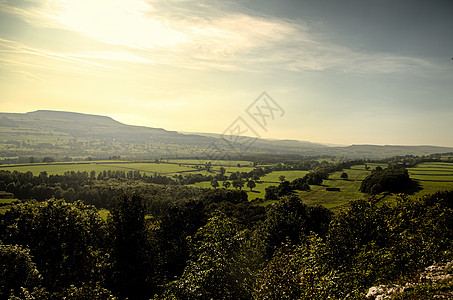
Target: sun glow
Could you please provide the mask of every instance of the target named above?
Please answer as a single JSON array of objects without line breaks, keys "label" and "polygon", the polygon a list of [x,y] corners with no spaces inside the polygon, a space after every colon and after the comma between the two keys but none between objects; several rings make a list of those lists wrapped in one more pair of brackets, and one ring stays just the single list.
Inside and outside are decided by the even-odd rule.
[{"label": "sun glow", "polygon": [[159,21],[150,14],[145,16],[145,12],[149,12],[152,8],[147,4],[140,0],[131,0],[127,1],[117,0],[95,0],[97,1],[83,0],[77,1],[65,0],[53,18],[59,23],[70,29],[83,33],[97,40],[116,45],[125,45],[130,47],[143,48],[151,48],[170,46],[174,46],[186,39],[183,34],[172,29],[166,24]]}]

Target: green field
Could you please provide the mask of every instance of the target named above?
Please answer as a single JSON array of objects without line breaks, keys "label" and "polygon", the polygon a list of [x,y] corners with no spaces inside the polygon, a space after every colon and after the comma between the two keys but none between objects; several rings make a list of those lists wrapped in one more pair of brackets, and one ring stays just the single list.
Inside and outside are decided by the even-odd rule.
[{"label": "green field", "polygon": [[[346,204],[350,201],[363,198],[363,194],[359,190],[362,180],[371,173],[371,170],[375,168],[377,165],[368,164],[370,170],[366,170],[364,165],[357,165],[345,170],[338,172],[329,175],[329,179],[323,181],[323,184],[319,186],[314,185],[310,186],[311,190],[309,191],[299,191],[298,194],[301,199],[308,205],[321,205],[327,208],[332,209],[340,207]],[[340,188],[340,191],[327,191],[326,187]],[[340,176],[345,171],[348,175],[348,179],[341,179]]]},{"label": "green field", "polygon": [[[311,191],[301,191],[297,193],[306,204],[311,205],[319,204],[332,209],[338,208],[348,203],[349,201],[363,198],[364,194],[359,191],[361,182],[378,164],[369,163],[370,170],[365,170],[365,165],[357,165],[348,170],[344,170],[349,176],[348,180],[340,179],[341,172],[337,172],[330,174],[329,179],[324,181],[322,186],[311,186]],[[413,168],[408,169],[411,178],[418,182],[422,189],[410,196],[418,197],[444,190],[449,190],[453,189],[453,163],[434,162],[436,163],[422,163]],[[382,200],[386,202],[393,201],[397,195],[390,194],[383,196]],[[340,188],[340,192],[332,191],[326,191],[325,187],[336,187]],[[385,169],[385,165],[379,165]]]},{"label": "green field", "polygon": [[[345,205],[350,201],[363,198],[364,194],[359,191],[360,186],[363,179],[370,174],[372,170],[379,166],[386,168],[385,164],[368,163],[369,170],[365,170],[365,165],[357,165],[345,170],[331,174],[328,180],[324,180],[321,186],[312,185],[310,191],[297,191],[298,196],[308,205],[314,205],[318,204],[331,209],[335,210]],[[440,190],[449,190],[453,189],[453,163],[423,163],[413,168],[408,169],[410,177],[418,182],[422,189],[410,196],[417,197],[434,193]],[[261,178],[262,183],[258,183],[252,192],[244,186],[243,190],[247,191],[250,200],[257,198],[264,198],[264,191],[266,187],[279,184],[279,176],[283,175],[290,181],[305,175],[308,171],[275,171]],[[393,201],[397,196],[390,194],[388,195],[381,195],[383,201]],[[207,188],[211,187],[209,182],[202,182],[193,185],[195,186]],[[340,191],[327,191],[326,187],[333,187],[340,188]],[[348,179],[341,179],[340,176],[345,171],[348,175]],[[265,202],[266,205],[275,201],[270,202]]]},{"label": "green field", "polygon": [[10,199],[0,199],[0,205],[5,205],[10,204],[16,201],[20,201],[18,199],[14,198]]},{"label": "green field", "polygon": [[21,201],[15,198],[9,199],[4,198],[0,198],[0,214],[4,214],[7,210],[9,210],[11,206],[14,202],[19,201],[19,202]]},{"label": "green field", "polygon": [[[143,173],[152,174],[157,173],[163,175],[170,176],[183,173],[195,173],[205,175],[211,175],[219,172],[221,165],[225,168],[228,173],[240,171],[241,172],[248,172],[253,169],[250,162],[242,161],[224,161],[216,162],[212,168],[213,174],[204,170],[198,170],[195,165],[203,166],[206,161],[194,160],[174,160],[174,161],[154,163],[156,162],[113,161],[72,162],[58,163],[51,163],[47,164],[43,163],[18,165],[1,165],[0,170],[6,170],[22,172],[31,171],[35,176],[44,171],[50,175],[63,174],[68,171],[81,172],[88,172],[95,171],[97,175],[100,172],[109,170],[116,171],[139,171]],[[239,162],[242,167],[236,167]]]},{"label": "green field", "polygon": [[[285,179],[291,181],[297,178],[303,177],[309,171],[275,171],[264,176],[260,178],[261,183],[259,182],[256,183],[256,187],[252,191],[244,185],[243,190],[247,192],[249,200],[252,200],[256,198],[260,198],[264,199],[265,194],[265,190],[268,186],[277,185],[280,183],[279,178],[281,175],[285,176]],[[210,182],[201,182],[191,185],[193,186],[205,188],[210,188],[211,186]],[[219,182],[221,188],[223,182]],[[234,189],[231,185],[230,189]],[[230,170],[229,168],[226,170]]]},{"label": "green field", "polygon": [[[246,191],[248,195],[248,200],[252,200],[256,198],[260,198],[264,199],[265,192],[265,188],[272,185],[276,185],[276,183],[273,183],[269,182],[267,183],[256,183],[256,187],[251,191],[250,190],[245,183],[242,189],[242,190]],[[191,185],[192,186],[204,188],[212,188],[210,182],[199,182]],[[223,182],[219,182],[220,188],[224,187],[222,185]],[[236,189],[233,187],[231,185],[229,189]]]},{"label": "green field", "polygon": [[[109,161],[76,162],[41,164],[15,165],[1,165],[0,170],[6,170],[24,172],[31,171],[35,176],[44,171],[50,174],[63,174],[68,171],[83,172],[95,171],[97,174],[105,170],[124,171],[139,171],[150,175],[155,173],[167,176],[172,176],[176,174],[193,174],[212,175],[219,174],[221,165],[226,169],[227,175],[234,172],[250,172],[253,168],[251,162],[245,161],[218,161],[212,162],[212,171],[198,170],[197,166],[203,167],[206,161],[186,159],[182,160],[172,160],[159,162]],[[311,191],[297,191],[298,196],[307,204],[312,205],[319,204],[332,209],[337,209],[352,200],[363,198],[364,194],[358,191],[362,180],[375,168],[380,164],[368,163],[369,170],[365,170],[365,165],[357,165],[352,168],[330,174],[329,179],[324,181],[322,186],[311,186]],[[431,162],[420,164],[413,168],[408,169],[411,178],[417,181],[422,189],[412,196],[417,197],[443,190],[453,190],[453,163],[447,162]],[[252,191],[244,185],[243,190],[247,192],[249,200],[260,198],[264,199],[265,190],[268,186],[280,184],[279,177],[283,175],[285,179],[290,181],[304,176],[309,171],[276,171],[263,176]],[[193,185],[197,187],[210,188],[210,182],[200,182]],[[395,200],[395,195],[385,195],[383,201],[391,201]],[[340,188],[340,191],[326,191],[326,187],[333,187]],[[348,174],[348,179],[341,179],[340,176],[343,171]],[[379,165],[384,168],[388,166]],[[242,167],[237,167],[238,163]],[[222,182],[219,183],[222,188]]]},{"label": "green field", "polygon": [[410,177],[418,182],[423,189],[415,194],[417,196],[421,196],[434,193],[440,190],[449,190],[453,189],[453,163],[443,162],[431,162],[429,163],[424,163],[420,164],[413,168],[409,168],[408,170]]},{"label": "green field", "polygon": [[295,171],[275,171],[271,173],[267,174],[260,179],[260,181],[269,182],[273,182],[278,183],[280,182],[279,177],[281,176],[285,176],[285,180],[292,181],[297,178],[301,178],[305,176],[308,172],[309,171],[301,171],[297,170]]},{"label": "green field", "polygon": [[[214,161],[210,161],[213,167],[214,166],[235,167],[239,164],[242,167],[253,167],[253,163],[249,161],[239,161],[219,160],[212,160]],[[166,162],[177,163],[184,164],[203,164],[209,160],[184,159],[168,159],[163,161]]]},{"label": "green field", "polygon": [[[364,194],[359,191],[360,186],[363,179],[370,174],[372,170],[379,166],[386,168],[385,164],[368,163],[369,170],[365,170],[365,165],[357,165],[339,172],[334,173],[329,175],[329,179],[324,181],[321,186],[312,185],[310,191],[297,191],[298,196],[308,205],[314,205],[318,204],[328,208],[336,210],[347,204],[350,201],[363,198]],[[412,197],[417,197],[436,192],[440,190],[448,190],[453,189],[453,163],[423,163],[414,168],[408,169],[410,176],[419,183],[423,189],[415,193]],[[277,171],[268,174],[260,179],[265,183],[258,183],[253,192],[250,192],[248,188],[244,187],[248,194],[250,200],[257,198],[264,198],[264,191],[266,187],[279,184],[279,176],[284,175],[288,181],[299,177],[303,177],[308,171]],[[383,195],[383,201],[393,201],[396,195]],[[339,178],[342,172],[346,172],[349,175],[347,180]],[[202,187],[210,187],[210,183],[204,182],[195,185]],[[340,191],[327,191],[326,187],[335,187],[340,188]]]}]

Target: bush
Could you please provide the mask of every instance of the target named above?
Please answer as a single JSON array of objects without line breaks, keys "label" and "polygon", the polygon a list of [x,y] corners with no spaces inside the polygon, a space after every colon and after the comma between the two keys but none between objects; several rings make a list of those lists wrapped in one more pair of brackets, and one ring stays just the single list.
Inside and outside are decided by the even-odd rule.
[{"label": "bush", "polygon": [[412,182],[406,169],[402,168],[395,169],[391,169],[375,170],[368,176],[363,180],[360,189],[361,192],[373,194],[378,194],[382,192],[401,192],[405,190],[409,187]]}]

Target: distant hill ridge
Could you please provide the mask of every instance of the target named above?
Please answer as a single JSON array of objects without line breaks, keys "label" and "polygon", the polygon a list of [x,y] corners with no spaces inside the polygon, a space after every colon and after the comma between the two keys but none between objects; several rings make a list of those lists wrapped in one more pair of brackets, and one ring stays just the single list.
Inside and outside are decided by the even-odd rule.
[{"label": "distant hill ridge", "polygon": [[96,115],[88,114],[73,112],[62,111],[42,110],[36,110],[38,111],[28,112],[24,115],[29,116],[35,119],[55,120],[76,121],[83,121],[101,123],[116,125],[124,125],[123,123],[119,122],[108,116]]},{"label": "distant hill ridge", "polygon": [[[115,141],[119,143],[128,143],[148,145],[144,151],[154,144],[159,144],[161,148],[191,146],[206,149],[214,145],[226,144],[218,142],[222,135],[210,133],[183,133],[156,128],[123,124],[110,117],[97,115],[63,111],[43,110],[38,110],[33,112],[23,113],[0,113],[0,141],[25,141],[32,135],[50,135],[55,141],[55,136],[60,136],[66,138],[83,138],[97,142],[104,141],[108,142]],[[437,153],[453,152],[453,148],[449,147],[426,146],[370,145],[354,145],[343,147],[334,147],[306,141],[292,140],[275,140],[257,139],[249,148],[245,149],[248,153],[268,153],[314,155],[327,155],[358,158],[379,158],[400,155],[426,155]],[[1,156],[14,156],[33,152],[30,148],[28,152],[24,150],[6,151],[1,152]],[[233,147],[241,148],[240,144],[233,145]],[[188,154],[194,155],[193,151],[189,149]],[[97,153],[102,153],[102,149],[96,149]],[[159,148],[153,150],[157,155]],[[127,148],[132,146],[125,146],[122,151]],[[89,149],[82,153],[89,153]],[[12,148],[9,145],[6,149]]]}]

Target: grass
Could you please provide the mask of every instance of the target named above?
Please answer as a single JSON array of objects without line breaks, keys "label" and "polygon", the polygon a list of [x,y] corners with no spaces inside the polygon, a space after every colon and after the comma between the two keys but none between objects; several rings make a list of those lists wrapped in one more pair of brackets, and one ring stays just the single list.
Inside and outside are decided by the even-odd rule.
[{"label": "grass", "polygon": [[21,201],[15,198],[8,199],[4,198],[0,198],[0,215],[5,214],[5,212],[9,210],[16,201],[20,202]]},{"label": "grass", "polygon": [[17,199],[0,199],[0,205],[4,205],[11,204],[16,201],[20,201]]},{"label": "grass", "polygon": [[453,163],[443,162],[430,162],[420,164],[413,168],[409,168],[408,170],[410,177],[417,181],[421,185],[422,190],[414,194],[414,196],[421,196],[434,193],[440,190],[449,190],[453,189]]},{"label": "grass", "polygon": [[285,180],[292,181],[297,178],[301,178],[305,176],[308,172],[309,171],[274,171],[274,172],[267,174],[260,179],[261,181],[270,182],[280,183],[279,177],[281,176],[285,176]]},{"label": "grass", "polygon": [[120,162],[101,162],[81,162],[59,163],[24,165],[16,165],[0,166],[0,170],[6,170],[24,172],[31,171],[34,175],[38,175],[39,173],[44,171],[50,175],[63,174],[68,171],[81,172],[88,172],[95,171],[97,174],[105,170],[120,171],[138,171],[153,174],[151,173],[167,174],[172,175],[181,171],[192,171],[193,169],[188,166],[181,166],[174,164],[157,163],[127,162],[128,161]]},{"label": "grass", "polygon": [[[352,167],[352,168],[330,174],[328,179],[323,181],[323,184],[319,186],[314,185],[310,186],[310,191],[298,191],[297,193],[304,203],[308,205],[321,205],[327,208],[332,209],[338,208],[353,200],[359,199],[363,198],[363,193],[359,192],[359,190],[362,180],[372,172],[365,169],[365,165],[358,165]],[[326,187],[340,188],[340,191],[327,191]],[[345,171],[348,175],[348,179],[341,179],[340,176]]]},{"label": "grass", "polygon": [[[176,174],[185,173],[189,174],[194,173],[206,175],[211,175],[220,172],[220,165],[216,164],[212,167],[213,174],[204,170],[199,170],[193,165],[204,165],[204,161],[196,160],[183,160],[181,161],[174,161],[157,163],[153,162],[116,161],[99,161],[65,162],[51,163],[47,164],[43,163],[31,164],[4,165],[0,166],[0,170],[6,170],[22,172],[26,172],[31,171],[35,176],[44,171],[51,175],[61,175],[68,171],[81,172],[88,172],[95,171],[97,175],[100,172],[109,170],[116,171],[139,171],[148,175],[156,173],[167,176],[171,176]],[[223,165],[228,173],[240,171],[241,172],[249,172],[254,168],[250,166],[250,162],[240,161],[236,161]],[[237,167],[237,163],[242,163],[243,167]]]},{"label": "grass", "polygon": [[[265,190],[268,186],[277,185],[279,184],[279,176],[283,175],[286,179],[291,181],[295,179],[303,176],[309,172],[307,171],[275,171],[264,176],[259,179],[264,182],[261,183],[257,182],[255,188],[251,191],[245,184],[242,189],[247,192],[249,201],[256,198],[260,198],[264,199],[265,194]],[[194,186],[204,188],[211,188],[210,182],[199,182],[190,186]],[[219,182],[221,188],[223,182]],[[234,189],[231,185],[229,189]],[[239,169],[247,169],[242,167]],[[226,169],[229,171],[231,168]]]},{"label": "grass", "polygon": [[[62,174],[68,171],[90,172],[94,170],[97,174],[105,170],[133,171],[137,170],[143,173],[152,174],[156,173],[167,176],[171,176],[175,174],[192,174],[214,175],[220,172],[220,165],[226,169],[227,175],[233,172],[248,172],[252,170],[250,162],[240,161],[217,161],[212,163],[212,172],[196,169],[195,165],[204,165],[205,161],[184,159],[186,160],[173,160],[158,163],[150,162],[114,161],[74,162],[62,163],[17,165],[0,165],[0,170],[16,170],[20,172],[30,171],[37,175],[44,170],[49,174]],[[358,165],[329,175],[329,179],[324,181],[321,186],[311,186],[311,191],[296,191],[297,195],[308,205],[314,205],[318,204],[335,211],[345,205],[350,201],[363,198],[364,194],[359,191],[362,180],[367,176],[378,166],[386,168],[385,164],[368,163],[369,170],[365,170],[365,165]],[[453,162],[431,162],[420,164],[413,168],[408,169],[411,178],[417,181],[422,189],[414,194],[413,197],[418,197],[436,192],[440,190],[453,190]],[[265,175],[261,179],[262,183],[257,183],[252,192],[244,185],[243,190],[247,192],[249,200],[260,198],[264,199],[266,187],[279,184],[279,177],[283,175],[285,179],[290,181],[304,176],[309,171],[276,171]],[[389,194],[383,195],[382,202],[392,202],[397,195]],[[191,186],[206,188],[211,188],[210,182],[199,182]],[[0,203],[6,203],[1,209],[17,199],[0,199]],[[340,188],[340,191],[326,191],[326,187],[333,187]],[[345,171],[348,175],[348,180],[341,179],[340,175]],[[100,214],[105,219],[108,213],[101,210]],[[262,205],[267,205],[273,202],[266,202]],[[236,167],[239,162],[242,167]],[[221,188],[222,182],[219,182]]]},{"label": "grass", "polygon": [[[368,164],[370,170],[366,170],[364,165],[353,166],[352,168],[331,174],[328,180],[324,180],[323,185],[319,186],[312,185],[310,191],[296,191],[296,194],[308,205],[314,205],[318,204],[331,209],[343,206],[350,201],[362,198],[364,194],[359,191],[361,181],[379,164]],[[257,183],[256,187],[251,191],[245,185],[243,190],[247,192],[249,200],[260,198],[264,199],[265,193],[265,189],[270,186],[277,186],[280,182],[279,177],[283,175],[285,179],[291,181],[297,178],[303,177],[309,171],[276,171],[267,174],[260,179],[261,183]],[[211,188],[210,182],[200,182],[192,185],[198,187]],[[326,187],[340,187],[340,192],[330,191],[326,191]],[[346,180],[340,178],[341,173],[347,172],[349,178]],[[267,201],[262,205],[268,205],[276,201]],[[219,182],[221,188],[223,183]],[[230,189],[234,189],[232,186]]]},{"label": "grass", "polygon": [[166,162],[185,164],[194,164],[203,165],[207,162],[211,162],[211,165],[214,166],[235,167],[239,164],[243,167],[252,167],[253,163],[249,161],[239,161],[219,160],[206,160],[186,159],[171,159],[167,160],[163,160]]}]

